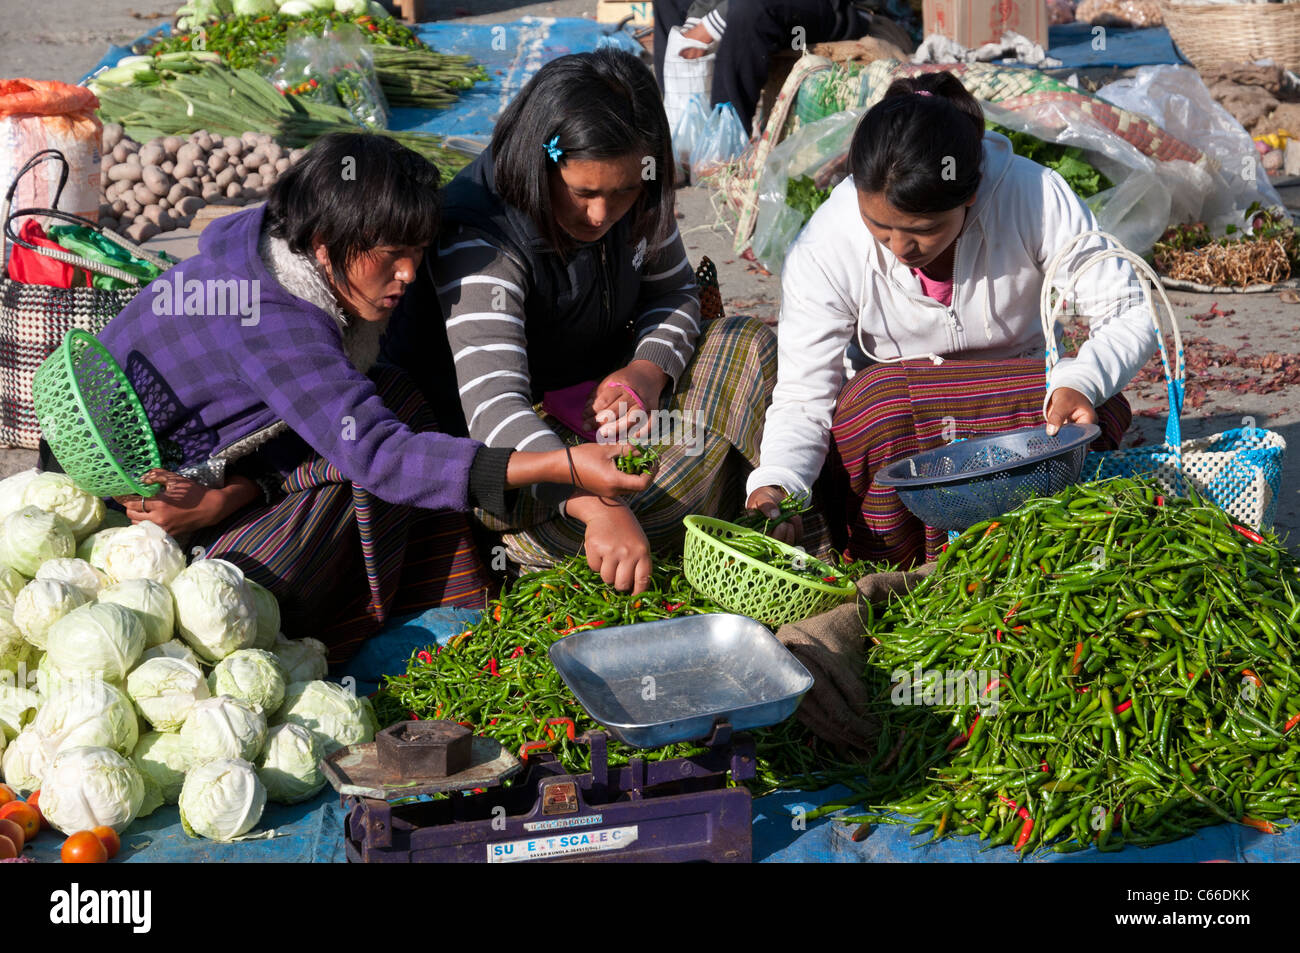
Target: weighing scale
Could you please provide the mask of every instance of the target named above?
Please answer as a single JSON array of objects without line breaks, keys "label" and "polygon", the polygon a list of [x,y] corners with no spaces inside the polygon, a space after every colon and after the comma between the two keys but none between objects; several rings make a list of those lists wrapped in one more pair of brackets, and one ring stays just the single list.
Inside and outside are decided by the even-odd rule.
[{"label": "weighing scale", "polygon": [[[745,787],[731,784],[755,777],[755,744],[745,730],[777,723],[792,714],[814,679],[764,626],[743,616],[712,614],[584,631],[552,644],[549,657],[583,709],[605,728],[576,736],[571,718],[548,722],[591,750],[591,771],[571,773],[541,741],[525,745],[518,759],[495,742],[449,722],[403,722],[381,731],[373,743],[343,748],[322,762],[324,773],[346,803],[345,846],[349,862],[747,862],[751,860],[751,795]],[[708,749],[698,755],[652,762],[636,757],[620,768],[608,765],[607,747],[610,736],[642,749],[698,740]],[[438,800],[392,802],[425,794],[449,794]]]}]

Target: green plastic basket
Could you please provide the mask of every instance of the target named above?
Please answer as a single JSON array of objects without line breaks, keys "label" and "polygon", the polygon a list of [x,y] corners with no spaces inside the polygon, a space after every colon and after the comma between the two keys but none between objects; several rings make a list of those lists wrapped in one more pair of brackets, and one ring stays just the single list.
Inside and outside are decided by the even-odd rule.
[{"label": "green plastic basket", "polygon": [[[685,517],[684,570],[687,580],[701,593],[728,611],[747,616],[772,627],[804,619],[839,605],[856,594],[856,585],[850,580],[843,584],[831,584],[803,577],[772,566],[739,552],[726,543],[731,538],[752,535],[754,531],[728,522],[708,517],[693,515]],[[809,557],[802,551],[773,540],[776,546],[791,555]]]},{"label": "green plastic basket", "polygon": [[158,493],[158,484],[141,484],[138,478],[150,469],[162,466],[160,452],[142,403],[111,354],[90,333],[74,328],[35,372],[32,388],[34,409],[43,435],[58,462],[83,491],[102,497],[136,494],[146,497]]}]

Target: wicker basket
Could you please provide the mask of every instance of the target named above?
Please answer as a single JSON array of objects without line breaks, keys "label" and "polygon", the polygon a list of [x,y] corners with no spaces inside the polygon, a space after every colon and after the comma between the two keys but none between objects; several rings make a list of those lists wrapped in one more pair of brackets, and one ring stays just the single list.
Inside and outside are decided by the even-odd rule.
[{"label": "wicker basket", "polygon": [[1161,0],[1160,5],[1166,26],[1182,53],[1199,69],[1250,62],[1267,58],[1286,69],[1300,67],[1300,2],[1274,3],[1189,3]]}]

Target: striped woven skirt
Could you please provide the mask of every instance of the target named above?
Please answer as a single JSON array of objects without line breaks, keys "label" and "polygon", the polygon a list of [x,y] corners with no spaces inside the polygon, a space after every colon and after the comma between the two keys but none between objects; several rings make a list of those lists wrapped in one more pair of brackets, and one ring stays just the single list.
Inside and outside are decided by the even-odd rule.
[{"label": "striped woven skirt", "polygon": [[[439,607],[483,607],[495,584],[481,560],[468,513],[429,511],[383,502],[350,482],[330,463],[314,453],[283,479],[284,498],[274,504],[247,507],[228,522],[189,541],[189,546],[202,546],[207,556],[235,562],[253,580],[269,589],[280,602],[283,632],[290,638],[314,637],[329,646],[331,664],[346,660],[392,616]],[[414,431],[425,432],[436,429],[429,407],[402,371],[380,366],[370,373],[385,404]]]},{"label": "striped woven skirt", "polygon": [[[726,317],[704,322],[694,357],[680,379],[667,408],[685,427],[661,449],[660,464],[652,486],[643,493],[627,498],[656,556],[680,557],[684,534],[682,518],[693,513],[730,520],[743,510],[745,477],[758,462],[764,414],[774,386],[776,370],[776,340],[772,330],[753,318]],[[528,493],[519,493],[520,504],[505,524],[479,514],[490,528],[502,531],[507,557],[525,571],[534,571],[582,551],[585,525],[544,507]],[[574,435],[554,418],[542,417],[565,441],[574,442]]]},{"label": "striped woven skirt", "polygon": [[[904,507],[895,491],[874,483],[874,475],[890,463],[950,442],[954,438],[988,435],[1041,424],[1045,385],[1042,360],[1033,358],[994,362],[950,360],[937,367],[926,361],[872,367],[857,374],[842,390],[832,420],[832,437],[828,458],[817,488],[836,546],[846,546],[854,558],[887,561],[907,567],[934,557],[946,540],[946,532],[927,527]],[[1128,401],[1118,394],[1097,408],[1102,433],[1091,449],[1114,450],[1133,419]]]}]

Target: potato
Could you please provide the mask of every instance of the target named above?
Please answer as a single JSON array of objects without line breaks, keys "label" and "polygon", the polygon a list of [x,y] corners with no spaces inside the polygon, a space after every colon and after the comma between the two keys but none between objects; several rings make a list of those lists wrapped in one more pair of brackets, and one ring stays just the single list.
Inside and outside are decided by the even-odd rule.
[{"label": "potato", "polygon": [[175,158],[179,149],[183,146],[184,141],[181,137],[175,136],[168,136],[163,139],[161,143],[164,151],[170,158]]},{"label": "potato", "polygon": [[213,199],[224,195],[224,190],[216,185],[214,182],[205,182],[202,187],[201,196],[205,201],[209,201]]},{"label": "potato", "polygon": [[148,166],[155,166],[160,165],[164,158],[165,154],[161,146],[155,141],[142,147],[139,151],[140,160],[143,165]]},{"label": "potato", "polygon": [[158,226],[151,222],[141,219],[133,223],[127,230],[127,236],[137,243],[142,243],[156,236],[160,230]]},{"label": "potato", "polygon": [[143,207],[135,197],[133,193],[128,193],[124,198],[127,214],[133,216],[137,215],[142,211]]},{"label": "potato", "polygon": [[305,154],[306,150],[301,148],[295,148],[290,151],[289,156],[290,163],[296,162]]},{"label": "potato", "polygon": [[142,163],[138,153],[128,153],[126,160],[127,164],[142,168]]},{"label": "potato", "polygon": [[243,186],[246,191],[256,191],[261,189],[263,185],[262,177],[257,173],[250,173],[243,181]]},{"label": "potato", "polygon": [[116,163],[121,163],[125,161],[129,153],[124,143],[120,142],[112,149],[111,156]]},{"label": "potato", "polygon": [[167,197],[160,197],[155,206],[163,210],[168,210],[172,208],[172,204]]},{"label": "potato", "polygon": [[103,126],[102,133],[102,150],[109,153],[124,138],[124,129],[122,125],[117,123],[108,123]]},{"label": "potato", "polygon": [[161,169],[153,166],[144,166],[142,182],[153,195],[161,197],[167,194],[173,183],[171,177]]},{"label": "potato", "polygon": [[192,162],[200,158],[204,155],[203,151],[194,142],[187,142],[177,149],[175,157],[175,161],[179,164],[187,161]]},{"label": "potato", "polygon": [[274,165],[277,173],[282,174],[289,169],[292,163],[291,159],[286,156],[275,161]]},{"label": "potato", "polygon": [[240,183],[232,181],[227,187],[225,193],[227,198],[236,199],[244,198],[243,188]]},{"label": "potato", "polygon": [[101,170],[104,174],[116,163],[111,154],[111,150],[106,150],[102,153],[101,160]]},{"label": "potato", "polygon": [[161,231],[165,231],[174,227],[174,223],[166,210],[157,205],[144,209],[143,216],[144,220],[153,224]]},{"label": "potato", "polygon": [[163,172],[169,175],[173,174],[175,167],[175,162],[169,159],[163,162],[159,167]]},{"label": "potato", "polygon": [[224,191],[236,178],[237,172],[234,167],[227,166],[218,173],[215,178],[215,184]]},{"label": "potato", "polygon": [[128,154],[138,153],[142,145],[129,137],[124,137],[120,143]]},{"label": "potato", "polygon": [[284,156],[284,151],[280,145],[274,142],[271,142],[259,148],[266,161],[273,163]]},{"label": "potato", "polygon": [[204,200],[198,196],[191,195],[183,198],[176,205],[174,211],[175,214],[185,218],[190,218],[205,204]]},{"label": "potato", "polygon": [[242,155],[246,149],[244,141],[238,137],[228,136],[222,140],[222,146],[229,155],[234,156]]},{"label": "potato", "polygon": [[257,174],[261,179],[264,184],[269,184],[276,176],[275,166],[272,162],[268,161],[262,164],[257,170]]},{"label": "potato", "polygon": [[114,217],[120,218],[126,210],[127,204],[123,198],[118,197],[113,200],[111,205],[112,213]]},{"label": "potato", "polygon": [[178,184],[183,188],[183,196],[191,196],[200,194],[201,190],[201,183],[199,179],[192,177],[189,177],[179,180]]},{"label": "potato", "polygon": [[102,218],[112,214],[111,205],[106,202],[102,202],[98,207],[97,213],[98,217]]},{"label": "potato", "polygon": [[123,181],[132,183],[141,181],[143,177],[143,171],[141,166],[125,162],[114,164],[108,171],[108,177],[110,181]]},{"label": "potato", "polygon": [[205,153],[211,151],[214,145],[214,140],[210,133],[206,130],[200,130],[191,136],[194,143]]},{"label": "potato", "polygon": [[168,170],[177,181],[194,176],[194,161],[189,159],[181,160],[178,159],[172,169]]},{"label": "potato", "polygon": [[262,141],[264,134],[251,130],[243,132],[240,138],[242,142],[250,146],[256,146]]},{"label": "potato", "polygon": [[132,192],[137,202],[143,207],[153,204],[157,196],[151,189],[142,182],[134,184]]},{"label": "potato", "polygon": [[243,156],[241,160],[241,164],[250,169],[255,169],[261,166],[265,161],[265,154],[259,146]]},{"label": "potato", "polygon": [[221,172],[227,166],[228,162],[227,154],[224,150],[215,150],[209,156],[206,163],[209,170],[214,174]]},{"label": "potato", "polygon": [[210,174],[207,164],[201,160],[194,163],[194,169],[192,177],[201,180],[208,178]]}]

